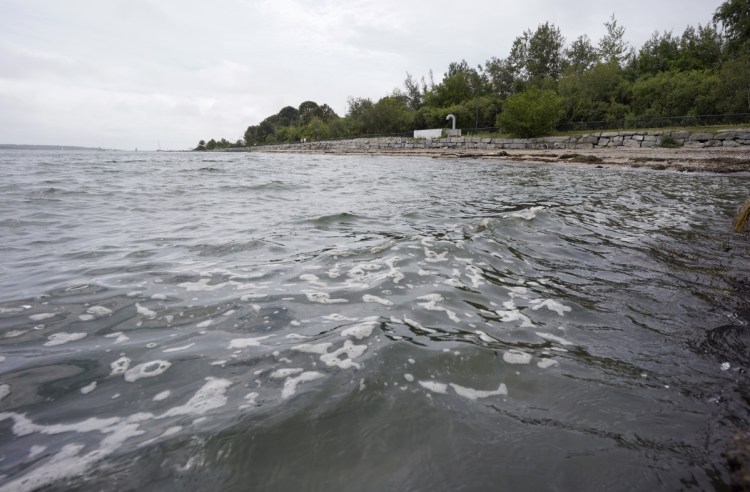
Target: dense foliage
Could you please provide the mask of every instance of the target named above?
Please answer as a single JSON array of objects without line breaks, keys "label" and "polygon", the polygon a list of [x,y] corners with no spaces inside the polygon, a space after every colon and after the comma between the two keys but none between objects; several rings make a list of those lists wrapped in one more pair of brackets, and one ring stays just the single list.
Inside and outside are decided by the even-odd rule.
[{"label": "dense foliage", "polygon": [[403,86],[377,101],[366,98],[349,98],[347,115],[340,117],[328,105],[306,100],[296,108],[288,106],[245,131],[242,139],[233,144],[224,139],[202,142],[196,150],[211,150],[237,146],[388,134],[409,133],[415,129],[447,127],[447,114],[454,114],[464,131],[498,131],[520,136],[537,136],[558,129],[578,128],[587,129],[609,126],[670,122],[669,118],[750,113],[750,0],[726,0],[706,25],[688,26],[680,36],[671,32],[656,32],[639,50],[629,46],[625,39],[625,30],[613,16],[605,22],[605,35],[596,43],[584,35],[568,44],[557,26],[546,22],[517,36],[507,58],[493,58],[474,68],[465,61],[451,63],[440,81],[436,82],[432,73],[418,81],[408,72]]}]

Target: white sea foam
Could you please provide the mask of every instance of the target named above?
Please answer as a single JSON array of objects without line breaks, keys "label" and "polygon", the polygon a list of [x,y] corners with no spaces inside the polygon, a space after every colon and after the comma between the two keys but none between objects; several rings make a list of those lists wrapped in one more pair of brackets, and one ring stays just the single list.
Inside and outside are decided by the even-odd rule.
[{"label": "white sea foam", "polygon": [[515,349],[511,349],[503,353],[503,359],[506,363],[513,364],[528,364],[531,362],[532,356],[525,352]]},{"label": "white sea foam", "polygon": [[394,303],[392,301],[382,298],[370,294],[366,294],[364,295],[363,296],[363,301],[367,303],[378,303],[387,306],[393,306]]},{"label": "white sea foam", "polygon": [[161,352],[165,353],[169,353],[181,351],[186,350],[194,346],[195,344],[194,342],[185,345],[171,348],[165,349]]},{"label": "white sea foam", "polygon": [[208,319],[197,324],[196,327],[199,328],[205,328],[209,326],[213,323],[213,320],[209,319]]},{"label": "white sea foam", "polygon": [[95,319],[95,316],[91,314],[82,314],[78,316],[79,320],[82,321],[86,322]]},{"label": "white sea foam", "polygon": [[460,323],[460,318],[456,314],[456,313],[442,306],[438,306],[437,303],[441,302],[445,299],[439,294],[431,294],[419,297],[417,299],[427,301],[422,303],[416,303],[420,306],[427,310],[434,311],[445,312],[449,319],[456,323]]},{"label": "white sea foam", "polygon": [[231,339],[228,349],[241,349],[251,347],[255,347],[260,346],[262,341],[271,338],[271,334],[266,336],[250,338]]},{"label": "white sea foam", "polygon": [[95,316],[96,317],[101,317],[113,314],[112,313],[112,310],[103,306],[95,305],[97,306],[92,306],[87,309],[87,313]]},{"label": "white sea foam", "polygon": [[321,281],[316,275],[310,274],[304,274],[299,277],[300,279],[305,281],[312,285],[319,287],[327,287],[326,283]]},{"label": "white sea foam", "polygon": [[543,300],[535,299],[530,301],[531,309],[536,310],[546,307],[550,310],[556,312],[559,316],[564,316],[564,313],[572,311],[572,308],[568,307],[557,301],[551,299]]},{"label": "white sea foam", "polygon": [[302,352],[320,355],[326,354],[328,350],[332,345],[332,343],[326,343],[314,344],[303,344],[297,345],[292,347],[292,349]]},{"label": "white sea foam", "polygon": [[404,379],[408,381],[409,382],[413,382],[415,378],[414,377],[412,374],[406,373],[404,375]]},{"label": "white sea foam", "polygon": [[96,381],[93,382],[81,388],[80,391],[82,394],[86,394],[90,393],[95,389],[97,385]]},{"label": "white sea foam", "polygon": [[542,358],[537,362],[537,366],[543,369],[558,365],[559,364],[556,360],[549,358]]},{"label": "white sea foam", "polygon": [[139,303],[135,303],[135,305],[137,313],[145,317],[152,319],[156,317],[156,312],[145,307],[140,305]]},{"label": "white sea foam", "polygon": [[[341,369],[355,368],[359,369],[360,365],[353,360],[362,355],[367,348],[367,345],[355,345],[350,340],[346,340],[343,346],[336,350],[330,353],[323,354],[320,358],[322,362],[329,366],[335,366]],[[346,354],[346,358],[342,359],[339,357]]]},{"label": "white sea foam", "polygon": [[124,374],[124,380],[128,382],[134,382],[140,379],[154,377],[158,376],[164,373],[171,365],[170,361],[160,360],[154,360],[156,361],[151,361],[140,364],[129,369]]},{"label": "white sea foam", "polygon": [[154,396],[152,400],[155,401],[161,401],[165,400],[170,397],[171,393],[171,391],[170,390],[166,390],[161,392]]},{"label": "white sea foam", "polygon": [[446,384],[434,381],[419,381],[418,383],[423,387],[433,392],[441,394],[447,394],[447,386]]},{"label": "white sea foam", "polygon": [[43,346],[56,346],[61,345],[75,341],[80,340],[86,337],[88,335],[85,333],[73,333],[59,332],[61,333],[56,333],[49,336],[47,341]]},{"label": "white sea foam", "polygon": [[518,218],[529,221],[537,217],[537,214],[546,208],[543,206],[535,206],[527,209],[522,210],[506,214],[506,217],[511,218]]},{"label": "white sea foam", "polygon": [[573,345],[574,344],[561,337],[547,333],[541,332],[536,332],[536,335],[543,339],[555,342],[565,346]]},{"label": "white sea foam", "polygon": [[326,320],[335,321],[356,321],[359,319],[357,318],[353,318],[342,315],[337,313],[332,313],[334,314],[323,316],[322,318]]},{"label": "white sea foam", "polygon": [[7,397],[11,392],[10,387],[8,384],[0,384],[0,401],[1,401]]},{"label": "white sea foam", "polygon": [[194,395],[190,400],[183,405],[172,408],[156,418],[163,418],[184,415],[201,415],[206,413],[211,410],[222,407],[227,403],[226,391],[232,384],[230,380],[213,378],[208,377],[206,382]]},{"label": "white sea foam", "polygon": [[485,398],[492,396],[507,396],[508,393],[506,385],[502,383],[499,385],[497,390],[489,391],[478,390],[458,385],[454,383],[449,384],[458,395],[471,400],[475,400]]},{"label": "white sea foam", "polygon": [[30,319],[34,321],[42,321],[53,317],[56,316],[56,313],[37,313],[39,314],[34,314],[29,316]]},{"label": "white sea foam", "polygon": [[280,379],[286,378],[292,376],[302,373],[304,369],[298,368],[281,368],[283,369],[278,369],[271,373],[270,376],[271,378]]},{"label": "white sea foam", "polygon": [[348,302],[348,300],[339,298],[340,299],[331,299],[330,294],[322,292],[312,291],[305,291],[304,293],[309,301],[323,304],[346,303]]},{"label": "white sea foam", "polygon": [[282,399],[287,399],[294,395],[296,392],[297,387],[300,383],[309,382],[323,377],[323,374],[315,371],[307,371],[309,372],[304,372],[295,377],[291,377],[286,380],[283,387],[281,395]]},{"label": "white sea foam", "polygon": [[132,362],[131,359],[123,356],[118,359],[110,364],[112,370],[109,376],[124,374],[127,370]]},{"label": "white sea foam", "polygon": [[371,317],[366,319],[362,322],[357,324],[343,330],[342,329],[341,335],[345,337],[353,337],[361,340],[362,339],[370,336],[373,330],[378,324],[378,317]]},{"label": "white sea foam", "polygon": [[404,316],[403,321],[403,323],[414,328],[416,328],[425,332],[430,333],[436,333],[436,330],[429,328],[426,327],[414,320],[408,318]]}]

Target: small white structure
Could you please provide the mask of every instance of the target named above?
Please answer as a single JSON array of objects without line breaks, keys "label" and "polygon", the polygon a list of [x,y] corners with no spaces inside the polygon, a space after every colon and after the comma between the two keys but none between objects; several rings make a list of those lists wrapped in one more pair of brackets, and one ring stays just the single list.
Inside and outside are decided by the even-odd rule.
[{"label": "small white structure", "polygon": [[461,136],[461,130],[456,128],[456,118],[454,114],[449,114],[446,118],[446,120],[452,120],[452,129],[437,129],[415,130],[414,133],[414,138],[435,138]]}]

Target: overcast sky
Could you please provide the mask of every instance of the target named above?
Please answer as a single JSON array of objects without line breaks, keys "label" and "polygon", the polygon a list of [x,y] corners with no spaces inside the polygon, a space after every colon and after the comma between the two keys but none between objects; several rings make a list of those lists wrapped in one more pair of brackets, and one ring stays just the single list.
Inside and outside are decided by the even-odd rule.
[{"label": "overcast sky", "polygon": [[407,71],[419,78],[432,69],[438,82],[450,62],[465,59],[472,65],[482,64],[491,57],[506,58],[515,36],[548,20],[558,26],[569,43],[585,33],[596,43],[604,32],[603,24],[613,13],[626,30],[626,39],[638,49],[655,30],[682,33],[686,26],[708,23],[721,0],[634,0],[613,2],[598,0],[479,0],[473,1],[417,0],[169,0],[0,0],[0,143],[75,145],[127,149],[182,149],[196,146],[198,140],[224,137],[235,142],[248,127],[288,105],[295,106],[306,100],[329,104],[341,117],[347,112],[347,97],[368,97],[376,100],[402,85]]}]

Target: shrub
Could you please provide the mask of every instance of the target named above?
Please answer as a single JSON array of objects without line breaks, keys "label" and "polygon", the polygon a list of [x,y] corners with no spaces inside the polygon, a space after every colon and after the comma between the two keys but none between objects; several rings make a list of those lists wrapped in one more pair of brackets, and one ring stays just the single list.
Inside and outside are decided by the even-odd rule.
[{"label": "shrub", "polygon": [[562,99],[553,91],[540,89],[532,87],[523,92],[509,96],[505,102],[503,111],[497,118],[497,126],[517,137],[528,138],[545,135],[551,132],[562,116],[563,110]]}]

